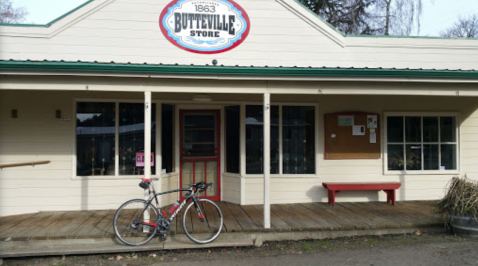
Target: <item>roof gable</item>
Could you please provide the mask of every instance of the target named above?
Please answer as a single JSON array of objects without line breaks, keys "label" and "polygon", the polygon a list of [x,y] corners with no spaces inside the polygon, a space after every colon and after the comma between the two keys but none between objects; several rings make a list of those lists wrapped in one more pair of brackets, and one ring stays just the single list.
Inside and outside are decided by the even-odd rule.
[{"label": "roof gable", "polygon": [[303,67],[409,68],[440,69],[478,69],[478,41],[472,40],[408,38],[357,37],[344,35],[332,27],[294,0],[236,0],[248,13],[251,23],[250,33],[247,39],[239,46],[227,52],[209,55],[190,53],[171,44],[161,32],[158,23],[159,15],[170,0],[94,0],[80,7],[61,19],[44,27],[24,27],[2,26],[0,33],[3,49],[0,60],[31,60],[101,62],[109,62],[141,64],[157,64],[202,65],[211,64],[214,59],[219,65],[238,66]]}]

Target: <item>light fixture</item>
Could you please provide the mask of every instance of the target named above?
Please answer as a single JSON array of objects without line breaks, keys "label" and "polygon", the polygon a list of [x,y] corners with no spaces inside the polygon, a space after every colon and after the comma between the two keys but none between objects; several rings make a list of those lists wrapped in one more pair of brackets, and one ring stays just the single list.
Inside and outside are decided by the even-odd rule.
[{"label": "light fixture", "polygon": [[205,94],[197,94],[193,96],[192,100],[195,101],[207,102],[212,101],[212,99],[209,95]]}]

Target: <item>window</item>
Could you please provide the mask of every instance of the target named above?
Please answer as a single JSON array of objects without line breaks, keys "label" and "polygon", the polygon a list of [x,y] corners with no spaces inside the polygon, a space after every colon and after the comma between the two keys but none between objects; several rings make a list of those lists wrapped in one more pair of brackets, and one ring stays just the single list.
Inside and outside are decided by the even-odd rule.
[{"label": "window", "polygon": [[386,118],[387,138],[386,142],[387,156],[387,171],[406,171],[411,173],[437,171],[458,170],[457,154],[458,148],[457,120],[456,115],[445,114],[441,115],[421,114],[403,115],[387,114]]},{"label": "window", "polygon": [[[111,176],[116,175],[115,170],[115,155],[118,155],[118,167],[119,171],[118,175],[143,175],[144,163],[141,161],[144,156],[144,103],[89,102],[77,102],[76,127],[77,176],[94,176],[98,175]],[[155,144],[156,120],[155,103],[152,107],[151,152],[155,154]],[[155,175],[155,166],[152,166],[152,174]],[[120,117],[118,123],[116,123],[116,117]],[[119,151],[114,150],[117,144]]]},{"label": "window", "polygon": [[77,159],[77,176],[103,175],[115,175],[115,166],[115,103],[105,103],[98,102],[94,103],[77,103],[76,125]]},{"label": "window", "polygon": [[226,106],[225,109],[225,139],[226,143],[225,147],[226,153],[226,172],[240,174],[240,111],[240,106]]},{"label": "window", "polygon": [[283,123],[282,127],[283,137],[282,143],[283,147],[283,174],[315,174],[315,108],[312,106],[283,106],[282,119]]},{"label": "window", "polygon": [[[263,174],[263,146],[264,148],[263,139],[263,105],[247,105],[246,110],[246,174]],[[271,174],[279,174],[279,106],[271,106],[271,124],[270,128],[271,142],[270,146],[271,150],[270,157],[271,163],[270,170]]]},{"label": "window", "polygon": [[[137,157],[143,155],[144,156],[144,103],[120,103],[119,108],[119,175],[126,175],[143,174],[144,166],[139,166],[144,164],[137,163]],[[156,138],[155,137],[156,106],[153,104],[152,108],[151,139],[151,150],[152,154],[156,154],[155,149]],[[154,176],[155,172],[155,165],[152,165],[151,172]],[[154,155],[151,160],[154,161]]]},{"label": "window", "polygon": [[[315,167],[316,163],[315,154],[315,106],[272,106],[271,109],[271,174],[315,174]],[[263,106],[258,106],[248,105],[246,108],[246,174],[263,174]]]},{"label": "window", "polygon": [[162,146],[161,144],[162,154],[162,168],[165,173],[169,173],[173,172],[173,136],[174,122],[173,124],[174,118],[174,105],[162,104],[161,108],[162,108],[161,114],[162,120],[161,119],[162,125],[161,130]]}]

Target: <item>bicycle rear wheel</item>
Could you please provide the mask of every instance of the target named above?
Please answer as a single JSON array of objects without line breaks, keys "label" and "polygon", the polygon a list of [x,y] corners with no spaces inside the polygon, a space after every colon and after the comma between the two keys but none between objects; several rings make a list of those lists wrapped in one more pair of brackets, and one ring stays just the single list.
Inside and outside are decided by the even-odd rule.
[{"label": "bicycle rear wheel", "polygon": [[191,202],[186,208],[183,215],[183,228],[186,235],[189,239],[198,244],[204,244],[209,243],[216,239],[219,235],[223,227],[223,216],[221,211],[219,207],[212,201],[208,199],[198,199],[199,208],[201,212],[204,216],[202,220],[198,211],[194,206],[194,202]]},{"label": "bicycle rear wheel", "polygon": [[156,224],[158,217],[158,213],[155,207],[149,203],[146,209],[147,201],[139,199],[135,199],[126,202],[118,209],[114,217],[113,225],[116,236],[124,243],[128,245],[137,246],[143,245],[150,241],[154,236],[156,232]]}]

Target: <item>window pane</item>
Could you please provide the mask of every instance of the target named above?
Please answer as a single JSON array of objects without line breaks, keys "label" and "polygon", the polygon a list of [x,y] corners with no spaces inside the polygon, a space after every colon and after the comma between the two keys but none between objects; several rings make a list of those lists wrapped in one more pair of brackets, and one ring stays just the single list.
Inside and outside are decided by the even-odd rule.
[{"label": "window pane", "polygon": [[422,169],[421,164],[422,164],[421,155],[421,145],[406,145],[406,170],[420,170]]},{"label": "window pane", "polygon": [[456,130],[455,117],[440,117],[440,126],[441,142],[456,142]]},{"label": "window pane", "polygon": [[421,117],[405,117],[405,126],[406,142],[421,142]]},{"label": "window pane", "polygon": [[[246,108],[246,174],[263,174],[263,106],[257,105],[248,105]],[[271,173],[275,174],[279,173],[279,123],[279,106],[272,106],[271,111]]]},{"label": "window pane", "polygon": [[441,145],[441,169],[444,170],[456,170],[457,168],[456,147],[456,145]]},{"label": "window pane", "polygon": [[424,142],[438,142],[438,117],[423,117],[423,132]]},{"label": "window pane", "polygon": [[387,117],[387,141],[390,142],[403,142],[403,117]]},{"label": "window pane", "polygon": [[202,129],[198,130],[194,129],[186,129],[185,132],[185,144],[203,143],[206,142],[214,143],[215,139],[215,129]]},{"label": "window pane", "polygon": [[404,156],[403,145],[387,145],[388,165],[388,170],[404,170]]},{"label": "window pane", "polygon": [[226,171],[230,173],[240,173],[240,106],[226,106],[225,109],[225,116],[226,122],[225,126],[226,156]]},{"label": "window pane", "polygon": [[[141,161],[137,161],[137,157],[144,158],[144,110],[144,103],[120,103],[119,106],[120,111],[119,116],[119,175],[144,175],[144,162],[142,158]],[[154,103],[152,106],[151,137],[151,152],[153,153],[152,162],[153,162],[155,154],[155,124],[156,107]],[[155,169],[155,165],[152,165],[151,170],[153,175],[156,173]]]},{"label": "window pane", "polygon": [[174,125],[173,127],[174,108],[172,105],[162,104],[161,109],[162,107],[161,118],[162,126],[161,135],[162,141],[161,145],[162,153],[162,169],[167,173],[173,172],[173,131]]},{"label": "window pane", "polygon": [[77,150],[77,176],[105,175],[114,175],[115,163],[115,103],[93,103],[79,102],[77,105],[77,113],[76,117],[77,123],[76,131],[77,143],[76,152]]},{"label": "window pane", "polygon": [[424,170],[439,170],[439,148],[438,150],[439,145],[425,145],[423,146],[424,152],[423,150],[424,156]]},{"label": "window pane", "polygon": [[282,115],[283,119],[283,174],[315,174],[315,107],[311,106],[284,106]]},{"label": "window pane", "polygon": [[189,129],[195,130],[202,129],[206,129],[215,130],[215,121],[216,117],[211,115],[188,115],[184,117],[184,127],[186,130]]}]

